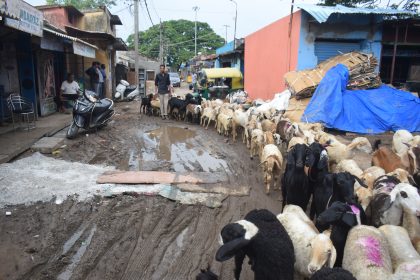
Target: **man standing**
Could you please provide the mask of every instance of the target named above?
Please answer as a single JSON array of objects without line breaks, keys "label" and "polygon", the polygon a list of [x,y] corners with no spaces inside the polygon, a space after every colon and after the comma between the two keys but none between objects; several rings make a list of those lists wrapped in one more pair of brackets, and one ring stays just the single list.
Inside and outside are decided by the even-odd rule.
[{"label": "man standing", "polygon": [[104,76],[102,74],[100,67],[100,63],[98,62],[96,62],[96,70],[99,78],[98,83],[97,91],[96,92],[99,99],[102,99],[104,83]]},{"label": "man standing", "polygon": [[161,116],[163,120],[168,118],[167,108],[168,106],[168,102],[171,95],[170,94],[170,88],[171,84],[169,74],[165,72],[165,65],[160,65],[160,73],[157,74],[155,80],[155,95],[159,94]]},{"label": "man standing", "polygon": [[99,77],[97,69],[97,62],[92,62],[92,66],[84,72],[89,76],[90,84],[90,90],[95,91],[93,92],[98,93],[98,89]]},{"label": "man standing", "polygon": [[101,64],[100,69],[101,73],[103,77],[103,81],[104,81],[102,85],[103,86],[101,92],[102,90],[102,94],[101,98],[105,98],[106,96],[106,90],[105,92],[106,86],[106,78],[107,80],[106,69],[105,64]]}]

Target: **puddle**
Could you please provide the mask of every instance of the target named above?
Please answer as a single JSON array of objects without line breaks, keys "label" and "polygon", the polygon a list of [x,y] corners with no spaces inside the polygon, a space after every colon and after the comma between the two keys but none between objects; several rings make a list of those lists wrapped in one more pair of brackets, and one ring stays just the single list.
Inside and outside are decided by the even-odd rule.
[{"label": "puddle", "polygon": [[63,255],[67,253],[71,248],[77,240],[78,240],[85,230],[87,226],[86,225],[82,227],[81,227],[67,240],[63,246],[63,251],[62,253]]},{"label": "puddle", "polygon": [[147,167],[148,162],[169,162],[175,172],[198,171],[210,172],[219,170],[220,169],[227,170],[228,168],[226,161],[216,158],[202,148],[195,138],[197,132],[178,127],[173,127],[167,126],[141,134],[144,145],[141,151],[142,164]]},{"label": "puddle", "polygon": [[86,251],[88,246],[90,245],[91,241],[96,230],[96,225],[94,225],[90,231],[89,235],[85,241],[83,241],[80,247],[70,260],[70,263],[63,272],[59,275],[58,274],[57,280],[69,280],[71,277],[74,269],[78,264]]}]

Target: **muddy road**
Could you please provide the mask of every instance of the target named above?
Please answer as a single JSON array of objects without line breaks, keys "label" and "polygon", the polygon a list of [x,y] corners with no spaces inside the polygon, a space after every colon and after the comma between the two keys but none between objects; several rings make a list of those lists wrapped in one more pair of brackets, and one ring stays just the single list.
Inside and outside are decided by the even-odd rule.
[{"label": "muddy road", "polygon": [[[117,104],[117,115],[108,127],[95,133],[91,132],[81,133],[76,140],[66,140],[66,147],[54,156],[61,159],[86,163],[111,165],[121,170],[153,170],[182,172],[191,171],[207,172],[209,177],[224,174],[225,179],[224,186],[229,188],[250,187],[250,196],[228,196],[221,207],[212,209],[201,205],[187,206],[158,196],[129,194],[112,197],[96,197],[92,200],[81,202],[71,197],[58,205],[53,202],[39,202],[29,206],[19,205],[8,206],[1,210],[12,211],[13,216],[0,215],[0,279],[193,279],[199,270],[209,265],[223,279],[233,279],[233,260],[222,264],[215,261],[214,256],[218,246],[218,236],[222,227],[229,222],[241,219],[248,211],[257,208],[266,208],[277,214],[281,208],[280,191],[272,191],[270,196],[265,195],[261,171],[256,160],[249,160],[249,152],[243,143],[233,144],[222,136],[218,135],[214,129],[204,130],[200,126],[138,114],[139,102]],[[253,279],[249,266],[244,264],[242,279]]]}]

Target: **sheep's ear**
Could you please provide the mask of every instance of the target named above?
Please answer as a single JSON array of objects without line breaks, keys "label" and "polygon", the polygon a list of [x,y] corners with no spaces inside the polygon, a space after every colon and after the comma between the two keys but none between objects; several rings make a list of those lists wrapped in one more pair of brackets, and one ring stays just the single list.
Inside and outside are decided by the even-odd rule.
[{"label": "sheep's ear", "polygon": [[336,261],[337,253],[336,254],[336,249],[333,247],[332,247],[328,262],[329,267],[332,268],[333,268]]},{"label": "sheep's ear", "polygon": [[357,222],[356,215],[355,215],[352,213],[344,213],[341,219],[343,223],[350,227],[357,225]]},{"label": "sheep's ear", "polygon": [[361,179],[354,175],[352,175],[354,178],[362,187],[367,188],[369,187],[361,180]]},{"label": "sheep's ear", "polygon": [[236,253],[250,242],[250,240],[243,238],[238,238],[226,243],[217,250],[216,257],[215,257],[217,261],[222,262],[230,259],[230,258],[234,257]]},{"label": "sheep's ear", "polygon": [[314,156],[312,151],[308,146],[306,149],[306,153],[305,164],[306,166],[311,167],[314,165],[315,160],[315,156]]},{"label": "sheep's ear", "polygon": [[287,152],[287,165],[294,165],[296,164],[294,156],[295,150],[295,149],[293,146],[291,150]]}]

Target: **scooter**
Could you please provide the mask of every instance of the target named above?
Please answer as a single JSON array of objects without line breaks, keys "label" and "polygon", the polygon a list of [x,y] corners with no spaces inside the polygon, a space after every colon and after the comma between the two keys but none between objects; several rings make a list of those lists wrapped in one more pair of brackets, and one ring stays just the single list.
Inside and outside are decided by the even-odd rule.
[{"label": "scooter", "polygon": [[138,95],[139,95],[139,91],[136,85],[130,85],[127,81],[123,80],[120,80],[120,82],[116,88],[115,99],[117,102],[120,98],[120,100],[131,101]]},{"label": "scooter", "polygon": [[67,132],[66,137],[69,139],[74,139],[77,135],[79,128],[88,129],[97,128],[101,128],[107,125],[107,124],[115,113],[113,107],[113,101],[106,98],[98,100],[95,92],[86,90],[77,100],[73,108],[73,120]]}]

